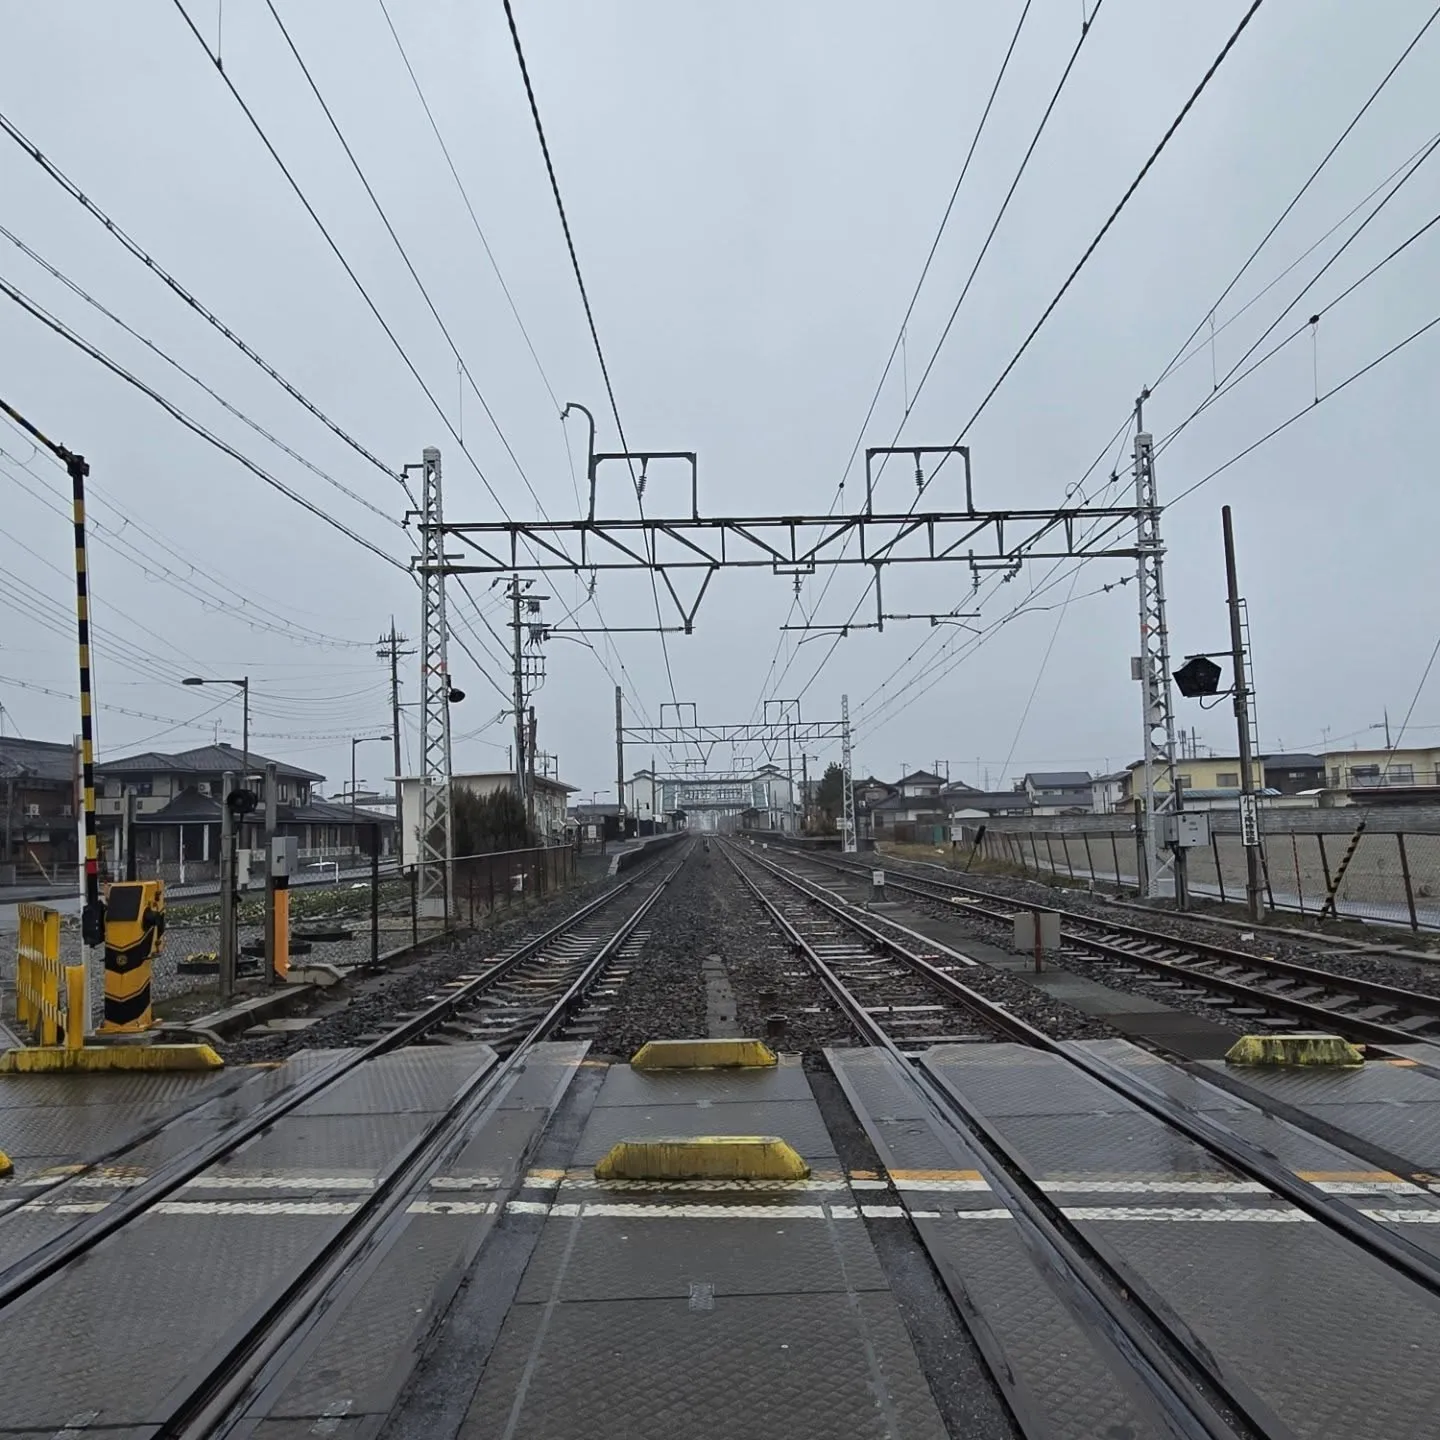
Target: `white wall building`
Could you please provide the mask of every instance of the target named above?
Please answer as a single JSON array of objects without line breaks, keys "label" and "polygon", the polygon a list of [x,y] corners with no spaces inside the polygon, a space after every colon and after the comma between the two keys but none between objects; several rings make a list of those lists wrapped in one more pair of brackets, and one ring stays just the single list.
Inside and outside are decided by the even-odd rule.
[{"label": "white wall building", "polygon": [[[534,777],[535,797],[535,831],[541,843],[563,843],[566,835],[568,797],[578,788],[538,774]],[[421,811],[422,783],[419,777],[404,777],[401,782],[403,825],[402,862],[406,865],[417,864],[419,859],[418,829]],[[515,777],[512,771],[452,775],[452,785],[480,796],[515,788]]]}]

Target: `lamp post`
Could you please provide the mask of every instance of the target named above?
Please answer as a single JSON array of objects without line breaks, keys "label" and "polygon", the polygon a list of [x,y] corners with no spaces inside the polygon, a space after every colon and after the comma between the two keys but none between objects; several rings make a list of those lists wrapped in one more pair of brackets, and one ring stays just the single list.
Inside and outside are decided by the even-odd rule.
[{"label": "lamp post", "polygon": [[239,687],[242,693],[242,771],[239,782],[243,788],[248,778],[249,766],[249,676],[236,679],[213,679],[198,677],[190,677],[183,679],[182,683],[187,686],[203,686],[209,684],[230,684]]},{"label": "lamp post", "polygon": [[351,801],[352,817],[356,811],[356,791],[357,787],[356,772],[356,752],[359,744],[366,743],[371,741],[387,743],[393,738],[389,734],[376,736],[351,737]]}]

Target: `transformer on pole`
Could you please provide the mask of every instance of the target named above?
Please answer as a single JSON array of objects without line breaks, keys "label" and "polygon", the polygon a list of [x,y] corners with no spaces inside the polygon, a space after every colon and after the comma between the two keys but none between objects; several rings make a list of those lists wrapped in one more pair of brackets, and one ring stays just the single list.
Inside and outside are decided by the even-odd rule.
[{"label": "transformer on pole", "polygon": [[440,450],[429,446],[423,450],[420,532],[422,548],[418,566],[421,577],[421,798],[418,825],[419,870],[417,892],[419,912],[422,917],[449,919],[453,897],[453,827],[451,801],[451,744],[449,709],[452,689],[448,667],[444,540]]},{"label": "transformer on pole", "polygon": [[1140,625],[1140,652],[1137,678],[1142,686],[1143,730],[1143,806],[1140,813],[1141,890],[1152,899],[1164,893],[1162,883],[1167,871],[1173,874],[1177,903],[1185,904],[1184,853],[1169,843],[1162,820],[1178,808],[1175,737],[1163,578],[1163,545],[1160,535],[1160,515],[1154,467],[1153,436],[1143,429],[1143,395],[1136,405],[1137,431],[1134,448],[1137,570]]}]

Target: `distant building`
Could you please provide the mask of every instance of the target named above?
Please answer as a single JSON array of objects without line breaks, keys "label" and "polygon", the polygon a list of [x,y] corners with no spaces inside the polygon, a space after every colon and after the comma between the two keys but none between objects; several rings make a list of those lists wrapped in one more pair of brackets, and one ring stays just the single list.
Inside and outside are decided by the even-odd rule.
[{"label": "distant building", "polygon": [[69,869],[73,877],[79,859],[76,752],[71,744],[26,740],[15,737],[0,737],[0,883],[12,883],[17,878],[59,877],[56,872]]},{"label": "distant building", "polygon": [[[97,825],[110,872],[119,873],[124,849],[123,836],[127,806],[133,807],[132,842],[139,875],[160,873],[192,883],[218,874],[225,776],[229,772],[237,789],[244,783],[248,768],[249,788],[261,793],[267,764],[275,763],[277,775],[277,834],[296,838],[301,864],[353,861],[367,852],[371,827],[377,827],[382,855],[393,850],[395,825],[393,816],[355,804],[326,801],[313,793],[325,776],[251,751],[248,755],[231,745],[223,743],[172,753],[150,751],[95,765]],[[236,844],[241,851],[263,850],[264,804],[239,821]]]},{"label": "distant building", "polygon": [[[532,776],[534,787],[534,830],[541,844],[561,844],[566,840],[568,798],[577,788],[550,777],[538,775]],[[423,782],[419,777],[404,777],[401,782],[402,806],[405,824],[401,850],[403,863],[407,865],[419,863],[419,818],[422,812]],[[452,785],[481,797],[505,790],[516,791],[516,777],[513,771],[452,774]]]},{"label": "distant building", "polygon": [[1097,814],[1112,814],[1121,808],[1122,800],[1125,793],[1128,771],[1118,771],[1113,773],[1093,777],[1091,784],[1091,812]]},{"label": "distant building", "polygon": [[1326,785],[1326,763],[1324,757],[1306,753],[1279,753],[1260,756],[1264,785],[1280,794],[1293,795],[1322,788]]},{"label": "distant building", "polygon": [[1436,803],[1440,798],[1440,747],[1409,747],[1401,748],[1328,752],[1324,757],[1327,789],[1345,793],[1349,803],[1376,804]]},{"label": "distant building", "polygon": [[1032,813],[1039,815],[1058,815],[1090,812],[1093,804],[1092,778],[1089,772],[1031,772],[1024,776],[1020,786],[1028,798]]}]

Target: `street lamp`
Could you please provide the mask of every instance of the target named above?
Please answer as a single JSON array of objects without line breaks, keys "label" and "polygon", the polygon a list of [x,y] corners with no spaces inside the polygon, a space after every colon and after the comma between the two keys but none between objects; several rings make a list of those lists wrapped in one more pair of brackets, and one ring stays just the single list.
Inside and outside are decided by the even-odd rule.
[{"label": "street lamp", "polygon": [[243,716],[242,721],[242,747],[243,751],[241,783],[243,789],[248,778],[249,766],[249,680],[248,676],[237,679],[210,679],[198,677],[189,677],[182,680],[182,684],[189,686],[203,686],[209,684],[230,684],[239,687],[242,693]]},{"label": "street lamp", "polygon": [[352,737],[350,742],[352,755],[351,768],[351,798],[352,818],[356,812],[356,751],[359,744],[371,741],[377,741],[390,742],[393,737],[387,733],[386,735],[362,737]]}]

